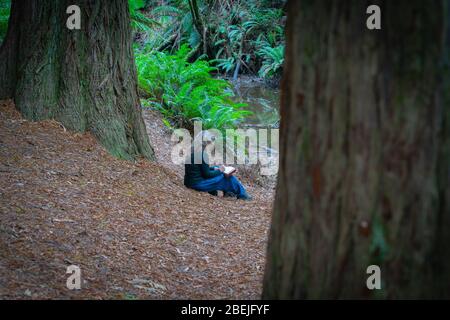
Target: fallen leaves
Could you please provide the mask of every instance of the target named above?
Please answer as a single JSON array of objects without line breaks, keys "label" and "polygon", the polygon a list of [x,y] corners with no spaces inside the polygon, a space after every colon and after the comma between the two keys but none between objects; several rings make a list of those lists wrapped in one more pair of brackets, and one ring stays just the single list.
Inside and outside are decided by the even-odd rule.
[{"label": "fallen leaves", "polygon": [[[47,298],[138,299],[144,298],[171,299],[191,298],[196,299],[226,298],[231,299],[255,299],[260,297],[267,237],[273,193],[273,189],[264,189],[245,181],[255,201],[245,202],[215,197],[185,188],[182,181],[183,168],[170,163],[170,134],[155,113],[148,112],[144,115],[148,131],[160,164],[141,160],[135,163],[115,159],[104,151],[90,134],[71,133],[54,121],[30,122],[22,119],[9,100],[0,103],[0,298],[38,299]],[[81,290],[70,291],[65,286],[67,278],[65,267],[72,264],[80,266],[84,281]]]},{"label": "fallen leaves", "polygon": [[164,293],[167,290],[165,286],[161,284],[155,282],[151,280],[143,279],[134,279],[131,281],[127,281],[131,284],[136,288],[145,290],[147,293],[152,294],[160,295]]}]

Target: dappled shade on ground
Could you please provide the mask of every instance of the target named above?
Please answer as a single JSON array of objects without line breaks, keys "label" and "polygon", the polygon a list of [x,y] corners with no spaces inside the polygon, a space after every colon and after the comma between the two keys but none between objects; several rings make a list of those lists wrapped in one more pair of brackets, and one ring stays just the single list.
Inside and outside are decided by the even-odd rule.
[{"label": "dappled shade on ground", "polygon": [[[93,298],[108,299],[157,298],[260,298],[268,228],[273,193],[256,186],[248,186],[255,200],[248,202],[225,199],[187,189],[183,186],[180,172],[165,165],[142,160],[135,163],[116,159],[109,155],[90,134],[76,134],[65,129],[56,121],[30,122],[22,119],[10,101],[2,101],[0,108],[0,298]],[[71,291],[66,288],[66,267],[72,264],[80,266],[83,280],[82,289]],[[162,125],[147,124],[147,130],[160,130]],[[154,146],[158,157],[159,148]]]}]

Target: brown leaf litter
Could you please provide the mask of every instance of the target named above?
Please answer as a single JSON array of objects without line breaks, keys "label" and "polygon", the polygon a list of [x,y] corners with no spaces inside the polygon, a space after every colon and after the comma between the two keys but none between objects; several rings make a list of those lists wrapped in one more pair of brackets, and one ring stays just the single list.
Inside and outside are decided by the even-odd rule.
[{"label": "brown leaf litter", "polygon": [[[90,134],[79,134],[71,132],[55,121],[32,122],[22,119],[11,101],[0,101],[0,299],[238,299],[255,299],[260,298],[267,238],[274,190],[246,183],[255,200],[248,202],[216,197],[184,188],[182,181],[182,167],[170,166],[170,136],[157,113],[145,111],[145,121],[160,164],[142,160],[135,163],[116,159],[108,154]],[[68,290],[66,268],[73,264],[81,268],[82,290]]]}]

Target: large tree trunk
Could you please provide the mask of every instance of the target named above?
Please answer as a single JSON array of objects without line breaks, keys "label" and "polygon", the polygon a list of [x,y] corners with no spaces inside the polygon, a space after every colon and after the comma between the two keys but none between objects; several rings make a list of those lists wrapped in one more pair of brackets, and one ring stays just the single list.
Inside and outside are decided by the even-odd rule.
[{"label": "large tree trunk", "polygon": [[[33,120],[56,119],[68,128],[80,132],[91,130],[112,155],[130,160],[141,155],[149,159],[154,157],[142,117],[139,100],[137,94],[135,65],[131,45],[132,40],[127,0],[100,1],[78,0],[53,0],[49,1],[33,0],[13,0],[12,4],[9,30],[0,52],[0,98],[14,98],[16,106],[26,118]],[[69,30],[66,26],[66,21],[69,16],[65,11],[69,5],[78,5],[81,10],[81,30]]]},{"label": "large tree trunk", "polygon": [[[282,84],[280,164],[277,190],[269,241],[263,293],[263,298],[409,298],[450,296],[450,251],[449,171],[450,107],[442,101],[443,81],[443,59],[445,18],[444,1],[399,0],[391,1],[318,1],[296,0],[288,3],[287,43],[285,72]],[[382,30],[367,30],[366,25],[366,7],[378,3],[382,12]],[[381,267],[382,290],[368,291],[366,268],[373,263]]]}]

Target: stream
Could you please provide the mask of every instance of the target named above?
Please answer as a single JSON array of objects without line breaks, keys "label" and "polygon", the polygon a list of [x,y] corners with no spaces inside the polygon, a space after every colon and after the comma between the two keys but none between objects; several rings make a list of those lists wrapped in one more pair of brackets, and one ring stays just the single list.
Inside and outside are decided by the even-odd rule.
[{"label": "stream", "polygon": [[[242,124],[246,127],[265,127],[278,128],[280,119],[279,108],[280,90],[269,86],[262,80],[258,78],[246,77],[241,77],[237,82],[231,82],[235,95],[234,102],[245,103],[248,105],[246,109],[253,112]],[[278,169],[278,152],[279,148],[278,141],[273,141],[273,137],[271,132],[271,141],[269,145],[257,145],[252,148],[253,152],[261,165],[259,169],[259,174],[263,176],[276,176]]]},{"label": "stream", "polygon": [[277,88],[273,88],[264,83],[265,82],[258,78],[248,77],[243,77],[235,82],[231,82],[233,86],[233,90],[235,94],[234,101],[248,104],[247,110],[254,112],[243,122],[247,125],[268,126],[277,126],[280,118],[279,111],[279,106],[280,90]]}]

